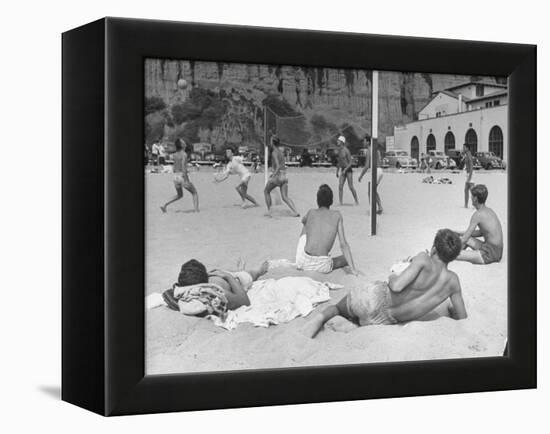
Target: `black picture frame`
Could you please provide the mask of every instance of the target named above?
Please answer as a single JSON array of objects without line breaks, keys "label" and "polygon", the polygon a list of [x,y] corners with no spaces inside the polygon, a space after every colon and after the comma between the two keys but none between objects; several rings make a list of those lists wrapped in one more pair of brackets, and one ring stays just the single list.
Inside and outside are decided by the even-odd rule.
[{"label": "black picture frame", "polygon": [[[105,18],[62,34],[63,195],[62,322],[62,399],[103,415],[113,415],[240,407],[531,388],[536,385],[536,46],[529,45],[247,27],[111,18]],[[144,376],[144,181],[142,152],[136,152],[136,143],[143,143],[144,58],[156,58],[373,69],[399,71],[509,76],[509,234],[508,238],[509,328],[507,351],[503,357],[204,373],[174,375]]]}]

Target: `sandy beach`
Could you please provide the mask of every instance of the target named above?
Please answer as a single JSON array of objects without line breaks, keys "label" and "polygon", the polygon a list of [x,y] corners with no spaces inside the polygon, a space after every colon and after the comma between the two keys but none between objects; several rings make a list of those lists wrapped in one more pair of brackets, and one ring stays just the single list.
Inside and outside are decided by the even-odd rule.
[{"label": "sandy beach", "polygon": [[[148,375],[159,374],[345,364],[356,363],[497,356],[502,354],[507,336],[507,176],[505,172],[475,172],[473,182],[486,184],[490,193],[486,204],[497,212],[503,225],[505,249],[502,261],[497,264],[479,266],[455,261],[448,267],[459,275],[469,318],[458,322],[435,313],[424,320],[401,325],[361,327],[345,333],[326,328],[313,340],[299,333],[306,319],[298,318],[289,323],[265,328],[244,324],[231,331],[216,327],[210,320],[185,316],[162,306],[146,313],[146,371]],[[239,197],[234,189],[238,178],[232,177],[222,184],[213,184],[213,169],[203,168],[190,174],[200,196],[200,213],[192,213],[191,195],[186,191],[183,200],[175,202],[164,215],[158,207],[175,194],[171,174],[146,174],[146,295],[167,289],[175,282],[182,263],[194,257],[208,267],[235,270],[238,258],[243,258],[249,266],[256,266],[266,259],[293,258],[301,226],[300,219],[292,217],[284,204],[275,205],[273,218],[264,218],[265,206],[241,210]],[[292,275],[307,275],[317,280],[343,284],[345,289],[331,291],[331,304],[341,299],[352,286],[361,284],[361,280],[385,280],[393,263],[431,247],[436,230],[442,228],[465,230],[474,208],[463,208],[464,174],[434,173],[452,179],[452,185],[422,184],[423,174],[386,172],[379,188],[385,212],[378,219],[378,235],[370,237],[366,180],[357,184],[358,170],[354,170],[354,179],[360,202],[356,207],[346,186],[344,192],[344,206],[334,206],[343,213],[345,230],[357,266],[365,275],[357,278],[341,270],[325,275],[295,271]],[[337,203],[337,180],[334,169],[289,169],[289,194],[302,214],[316,205],[316,190],[324,182],[332,186]],[[263,173],[257,173],[250,180],[249,192],[263,206]],[[274,270],[263,278],[288,276],[288,270]],[[332,255],[340,254],[337,242]]]}]

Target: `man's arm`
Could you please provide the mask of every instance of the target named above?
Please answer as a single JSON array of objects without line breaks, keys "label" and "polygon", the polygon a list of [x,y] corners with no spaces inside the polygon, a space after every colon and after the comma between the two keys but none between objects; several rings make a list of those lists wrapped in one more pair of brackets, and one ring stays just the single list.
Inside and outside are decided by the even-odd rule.
[{"label": "man's arm", "polygon": [[209,275],[214,275],[223,278],[229,284],[231,291],[230,293],[226,293],[226,297],[228,301],[228,308],[232,310],[244,305],[245,306],[250,305],[250,301],[247,294],[244,290],[241,284],[231,274],[221,270],[213,270]]},{"label": "man's arm", "polygon": [[341,249],[344,256],[351,270],[351,272],[355,275],[359,274],[355,267],[352,256],[350,247],[345,237],[343,225],[343,217],[339,212],[338,231],[338,236]]},{"label": "man's arm", "polygon": [[455,277],[453,292],[450,297],[451,304],[448,306],[448,310],[451,317],[456,320],[459,320],[467,318],[467,314],[464,302],[462,295],[460,283],[458,277]]},{"label": "man's arm", "polygon": [[464,231],[461,237],[461,241],[463,245],[468,241],[470,237],[475,236],[481,236],[481,232],[480,231],[476,231],[476,229],[479,223],[479,215],[477,211],[472,215],[471,220],[469,226],[466,231]]},{"label": "man's arm", "polygon": [[410,264],[403,272],[398,275],[394,273],[389,276],[388,283],[390,290],[394,292],[400,292],[404,289],[417,278],[418,274],[421,272],[425,265],[425,261],[426,253],[422,252],[424,253],[420,253],[413,258]]}]

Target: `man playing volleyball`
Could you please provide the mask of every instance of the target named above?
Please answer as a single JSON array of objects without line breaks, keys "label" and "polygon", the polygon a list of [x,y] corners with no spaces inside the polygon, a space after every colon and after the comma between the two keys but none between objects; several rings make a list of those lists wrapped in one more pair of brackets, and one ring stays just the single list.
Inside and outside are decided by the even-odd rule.
[{"label": "man playing volleyball", "polygon": [[466,180],[465,179],[464,196],[464,207],[468,209],[468,201],[470,193],[470,189],[475,185],[472,181],[473,171],[473,158],[468,144],[463,144],[463,150],[464,168]]},{"label": "man playing volleyball", "polygon": [[270,146],[272,150],[272,167],[273,171],[264,189],[264,195],[266,204],[268,211],[266,216],[271,217],[271,208],[272,204],[271,195],[271,191],[278,186],[280,189],[282,200],[285,202],[292,212],[292,217],[299,217],[300,215],[297,211],[293,202],[288,196],[288,179],[286,173],[286,165],[281,143],[277,136],[273,135],[271,138]]},{"label": "man playing volleyball", "polygon": [[346,138],[342,135],[338,137],[337,144],[338,148],[337,159],[337,166],[336,177],[339,178],[339,204],[343,206],[343,188],[346,181],[355,201],[355,205],[359,204],[356,191],[353,185],[352,165],[353,165],[351,154],[346,145]]},{"label": "man playing volleyball", "polygon": [[182,139],[178,138],[175,142],[176,151],[173,157],[174,161],[173,169],[174,175],[174,184],[177,194],[175,197],[159,208],[166,214],[167,206],[183,197],[183,187],[193,195],[194,212],[199,212],[199,201],[198,194],[194,185],[189,181],[187,162],[188,162],[187,149],[184,151],[184,145],[185,143]]},{"label": "man playing volleyball", "polygon": [[227,179],[229,175],[234,174],[239,175],[240,180],[236,188],[237,191],[242,200],[242,209],[246,208],[246,200],[250,201],[255,206],[259,206],[255,199],[247,193],[248,185],[251,175],[248,169],[244,166],[242,157],[238,156],[234,156],[232,148],[226,148],[226,156],[229,162],[226,166],[225,170],[215,176],[215,182],[218,183],[222,182]]},{"label": "man playing volleyball", "polygon": [[[366,135],[363,140],[363,141],[366,146],[366,156],[365,165],[358,179],[360,183],[363,177],[371,167],[371,161],[370,142]],[[375,154],[377,170],[377,181],[376,185],[378,186],[383,176],[383,170],[379,165],[381,161],[381,157],[379,149],[377,149]],[[376,193],[377,214],[382,214],[383,210],[380,197],[377,188]],[[369,180],[368,188],[369,206],[370,204],[370,197],[371,193],[370,182]],[[370,213],[370,205],[369,209],[368,213]]]}]

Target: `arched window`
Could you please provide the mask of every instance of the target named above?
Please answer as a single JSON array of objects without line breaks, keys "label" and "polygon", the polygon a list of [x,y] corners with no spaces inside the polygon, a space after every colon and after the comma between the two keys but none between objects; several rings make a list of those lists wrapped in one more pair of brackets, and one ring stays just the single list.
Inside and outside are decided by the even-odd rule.
[{"label": "arched window", "polygon": [[466,132],[465,139],[465,143],[470,146],[469,147],[470,150],[473,155],[477,152],[477,142],[478,142],[477,138],[477,134],[473,128],[471,128]]},{"label": "arched window", "polygon": [[433,134],[429,134],[427,138],[427,152],[431,151],[436,149],[436,140],[434,135]]},{"label": "arched window", "polygon": [[415,136],[414,135],[411,141],[411,157],[417,159],[418,161],[419,157],[419,142],[417,137]]},{"label": "arched window", "polygon": [[493,126],[489,133],[489,151],[494,153],[497,156],[501,158],[503,157],[503,134],[501,128],[498,126]]},{"label": "arched window", "polygon": [[444,140],[445,148],[445,153],[447,153],[447,151],[451,149],[455,149],[455,138],[453,133],[449,131],[448,131],[445,136]]}]

